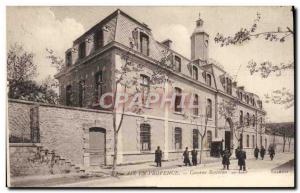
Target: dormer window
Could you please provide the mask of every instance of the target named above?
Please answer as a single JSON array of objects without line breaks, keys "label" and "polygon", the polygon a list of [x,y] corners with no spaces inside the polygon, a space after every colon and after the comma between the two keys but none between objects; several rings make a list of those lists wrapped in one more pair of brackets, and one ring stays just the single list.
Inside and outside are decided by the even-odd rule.
[{"label": "dormer window", "polygon": [[94,42],[95,50],[99,49],[99,48],[103,47],[104,43],[103,34],[103,30],[97,30],[94,35]]},{"label": "dormer window", "polygon": [[192,70],[193,68],[192,72],[192,75],[193,79],[198,80],[198,68],[195,66],[193,66]]},{"label": "dormer window", "polygon": [[177,56],[175,56],[175,69],[177,72],[181,72],[181,58]]},{"label": "dormer window", "polygon": [[85,57],[86,55],[86,45],[85,41],[84,41],[80,43],[79,46],[79,59],[81,59]]},{"label": "dormer window", "polygon": [[249,96],[247,94],[246,99],[246,103],[249,104]]},{"label": "dormer window", "polygon": [[206,74],[206,80],[205,80],[207,85],[211,86],[211,75],[210,74]]},{"label": "dormer window", "polygon": [[239,92],[239,98],[242,102],[243,98],[243,93],[241,92]]},{"label": "dormer window", "polygon": [[232,80],[231,79],[227,77],[226,80],[226,88],[225,86],[226,93],[231,95],[232,93]]},{"label": "dormer window", "polygon": [[140,35],[140,52],[145,55],[148,56],[149,56],[149,39],[148,35],[145,35],[147,34],[141,32]]},{"label": "dormer window", "polygon": [[70,51],[69,50],[66,54],[66,60],[65,58],[66,62],[66,66],[71,66],[72,64],[72,52]]}]

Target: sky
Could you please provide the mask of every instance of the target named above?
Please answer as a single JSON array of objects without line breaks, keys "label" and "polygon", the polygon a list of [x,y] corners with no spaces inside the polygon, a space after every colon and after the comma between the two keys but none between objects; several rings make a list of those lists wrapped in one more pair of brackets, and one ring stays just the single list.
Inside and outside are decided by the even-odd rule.
[{"label": "sky", "polygon": [[[190,36],[195,28],[195,22],[198,18],[200,13],[201,17],[204,21],[204,30],[210,35],[209,50],[209,57],[219,62],[232,76],[237,75],[236,80],[239,86],[245,86],[245,90],[255,93],[262,98],[265,94],[284,87],[293,91],[294,89],[294,72],[290,71],[283,73],[280,77],[276,76],[272,76],[266,79],[262,79],[259,75],[253,75],[251,76],[246,66],[251,59],[260,62],[269,60],[276,64],[291,62],[294,56],[293,49],[293,39],[289,38],[285,43],[275,43],[266,41],[262,39],[255,39],[245,44],[238,46],[233,46],[221,47],[214,42],[214,38],[217,33],[221,33],[225,35],[232,35],[242,27],[250,27],[256,17],[256,13],[260,13],[262,18],[258,26],[258,32],[269,31],[273,31],[280,27],[284,30],[287,26],[293,29],[293,20],[291,7],[191,7],[184,6],[180,7],[91,7],[87,6],[83,7],[7,7],[7,48],[16,43],[22,44],[25,49],[34,53],[34,61],[38,66],[38,71],[39,75],[37,79],[41,80],[50,75],[53,76],[57,71],[46,58],[46,48],[51,48],[60,56],[64,58],[65,51],[72,46],[72,41],[118,8],[122,10],[139,21],[145,23],[151,28],[155,39],[161,41],[170,38],[173,42],[173,48],[184,56],[190,58]],[[294,121],[294,108],[285,109],[282,105],[267,104],[263,103],[264,107],[267,112],[267,121],[272,122],[279,122]]]}]

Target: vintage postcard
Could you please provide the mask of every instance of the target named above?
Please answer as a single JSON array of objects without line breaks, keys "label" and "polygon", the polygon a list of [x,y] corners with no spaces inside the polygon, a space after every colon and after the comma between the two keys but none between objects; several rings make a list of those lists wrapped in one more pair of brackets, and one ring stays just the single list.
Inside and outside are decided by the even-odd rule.
[{"label": "vintage postcard", "polygon": [[7,62],[7,187],[14,187],[161,187],[212,188],[278,187],[295,188],[295,171],[294,62],[294,6],[212,7],[187,6],[161,7],[140,7],[62,6],[58,7],[18,6],[6,6]]}]

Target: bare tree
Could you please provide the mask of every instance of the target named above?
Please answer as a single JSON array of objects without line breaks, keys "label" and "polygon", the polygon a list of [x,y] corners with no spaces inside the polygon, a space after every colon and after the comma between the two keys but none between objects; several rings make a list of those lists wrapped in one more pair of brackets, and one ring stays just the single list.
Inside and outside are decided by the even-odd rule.
[{"label": "bare tree", "polygon": [[[266,41],[283,43],[286,42],[286,39],[294,36],[294,32],[291,27],[287,26],[285,28],[279,27],[271,31],[257,32],[259,23],[261,19],[261,14],[257,12],[256,18],[253,23],[250,27],[243,27],[237,32],[233,35],[227,36],[222,35],[224,34],[217,33],[214,39],[216,43],[220,44],[221,47],[225,46],[234,45],[243,45],[250,41],[254,39],[262,39]],[[260,73],[262,78],[268,78],[272,74],[276,74],[274,75],[279,76],[285,71],[289,71],[294,69],[294,62],[275,64],[270,61],[265,61],[261,63],[258,63],[253,60],[248,62],[247,67],[251,75],[258,73]],[[271,95],[267,95],[266,101],[274,102],[272,103],[276,104],[280,104],[285,105],[286,108],[291,108],[294,104],[294,95],[293,93],[282,88],[283,89],[274,91]],[[288,98],[285,97],[288,95]]]}]

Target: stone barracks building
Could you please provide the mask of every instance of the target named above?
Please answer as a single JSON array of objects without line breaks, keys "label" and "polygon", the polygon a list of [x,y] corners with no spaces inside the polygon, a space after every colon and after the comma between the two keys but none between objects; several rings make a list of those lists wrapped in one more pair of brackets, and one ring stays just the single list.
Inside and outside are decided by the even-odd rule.
[{"label": "stone barracks building", "polygon": [[[203,134],[205,125],[203,115],[207,106],[208,117],[207,130],[203,141],[204,149],[204,156],[217,156],[220,148],[234,148],[241,146],[252,155],[255,145],[269,147],[269,137],[265,134],[263,125],[265,112],[263,109],[262,102],[257,95],[248,91],[242,86],[238,85],[225,70],[209,58],[209,34],[205,32],[204,22],[200,17],[196,22],[195,29],[191,35],[191,58],[187,58],[172,49],[172,40],[167,40],[160,42],[154,39],[151,29],[147,25],[128,15],[120,10],[116,10],[75,40],[72,47],[66,51],[65,56],[66,65],[64,70],[56,75],[60,85],[59,89],[61,104],[56,106],[45,104],[37,104],[29,102],[11,100],[8,107],[10,132],[18,134],[20,125],[14,119],[17,114],[22,114],[22,124],[31,129],[27,134],[31,140],[37,132],[39,137],[37,141],[43,147],[48,149],[82,167],[109,165],[112,163],[113,147],[113,123],[111,111],[99,108],[95,105],[103,94],[114,90],[115,80],[115,70],[119,65],[124,63],[123,54],[128,54],[132,62],[144,65],[145,73],[140,73],[140,87],[152,90],[147,73],[164,57],[163,53],[167,50],[171,55],[170,61],[176,66],[169,72],[169,78],[174,84],[166,84],[163,90],[164,92],[191,93],[200,108],[190,110],[186,108],[144,108],[144,113],[139,115],[125,110],[123,123],[119,133],[118,150],[118,162],[123,164],[150,161],[154,161],[154,152],[157,146],[160,146],[163,152],[163,159],[168,160],[180,158],[185,147],[200,149],[201,139],[199,132]],[[226,119],[219,114],[218,105],[224,101],[238,101],[238,109],[235,115]],[[192,122],[188,117],[194,117]]]}]

